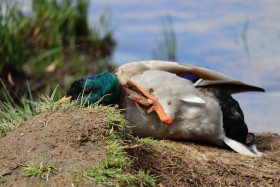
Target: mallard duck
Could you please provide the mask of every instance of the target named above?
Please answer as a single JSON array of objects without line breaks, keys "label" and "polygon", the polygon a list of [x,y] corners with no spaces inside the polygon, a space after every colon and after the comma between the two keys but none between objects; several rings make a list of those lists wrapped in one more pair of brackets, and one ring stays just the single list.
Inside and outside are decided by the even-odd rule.
[{"label": "mallard duck", "polygon": [[[120,95],[119,100],[120,107],[124,109],[127,122],[128,131],[132,134],[141,137],[151,137],[163,139],[182,140],[191,140],[211,143],[221,146],[226,145],[241,154],[253,156],[260,156],[263,154],[257,150],[255,144],[256,139],[253,133],[248,133],[248,129],[244,120],[244,116],[237,101],[232,98],[231,94],[248,91],[264,91],[264,89],[258,87],[243,83],[218,72],[204,68],[175,62],[159,61],[142,61],[138,62],[133,62],[120,66],[114,73],[117,79],[111,74],[103,74],[106,80],[101,83],[96,76],[90,77],[84,77],[73,82],[67,94],[75,99],[85,90],[83,98],[89,99],[93,103],[105,95],[105,104],[116,103],[116,97]],[[246,142],[248,134],[251,135],[253,140],[249,143]],[[115,88],[120,85],[120,92]],[[94,87],[95,83],[100,86]]]}]

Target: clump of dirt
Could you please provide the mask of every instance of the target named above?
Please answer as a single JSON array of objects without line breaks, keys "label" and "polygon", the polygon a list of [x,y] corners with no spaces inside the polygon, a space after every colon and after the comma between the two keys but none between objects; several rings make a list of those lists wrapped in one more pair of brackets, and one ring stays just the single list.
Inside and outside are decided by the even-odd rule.
[{"label": "clump of dirt", "polygon": [[[104,137],[107,136],[110,130],[106,123],[108,120],[103,108],[83,109],[72,108],[70,109],[61,109],[51,113],[44,113],[36,116],[31,120],[26,122],[5,137],[0,138],[0,176],[4,177],[6,181],[0,185],[7,186],[37,186],[42,184],[46,186],[71,186],[74,172],[81,169],[81,166],[96,166],[102,159],[106,158],[105,142]],[[254,157],[244,156],[227,149],[214,146],[188,142],[178,142],[163,140],[167,143],[171,144],[174,148],[161,146],[157,141],[154,145],[147,145],[133,139],[123,141],[127,146],[126,151],[129,157],[134,160],[131,170],[137,171],[143,169],[150,172],[151,175],[158,176],[157,186],[272,186],[277,186],[280,182],[280,136],[272,133],[256,134],[258,149],[266,154],[264,157]],[[41,162],[43,156],[45,156],[46,162],[53,163],[60,162],[54,167],[58,168],[57,174],[52,174],[48,181],[35,177],[23,177],[18,165],[31,161],[37,164]],[[97,184],[85,183],[83,185],[95,186]]]},{"label": "clump of dirt", "polygon": [[[67,110],[61,109],[51,113],[44,113],[36,116],[31,120],[24,123],[18,128],[11,132],[5,137],[0,138],[0,176],[4,177],[6,181],[0,185],[27,186],[35,186],[39,184],[45,184],[48,186],[71,186],[74,170],[80,170],[82,166],[96,166],[102,159],[106,158],[106,154],[104,136],[110,130],[106,124],[106,116],[101,109],[82,109],[72,108]],[[32,161],[37,165],[41,162],[44,155],[46,163],[59,163],[54,167],[58,168],[57,174],[51,176],[47,182],[39,177],[23,177],[19,165]]]}]

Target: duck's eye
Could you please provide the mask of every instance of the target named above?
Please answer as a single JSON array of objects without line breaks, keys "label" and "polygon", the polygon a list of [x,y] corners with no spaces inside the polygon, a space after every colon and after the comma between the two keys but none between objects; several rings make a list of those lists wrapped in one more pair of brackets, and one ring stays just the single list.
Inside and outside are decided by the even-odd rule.
[{"label": "duck's eye", "polygon": [[153,88],[149,88],[149,93],[153,93],[154,91],[154,89]]},{"label": "duck's eye", "polygon": [[167,104],[170,105],[171,105],[171,101],[168,101]]}]

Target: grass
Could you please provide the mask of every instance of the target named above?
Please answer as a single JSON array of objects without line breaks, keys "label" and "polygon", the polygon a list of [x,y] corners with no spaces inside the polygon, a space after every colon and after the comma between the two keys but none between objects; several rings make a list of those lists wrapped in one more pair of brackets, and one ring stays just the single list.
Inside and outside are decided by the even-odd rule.
[{"label": "grass", "polygon": [[105,111],[108,118],[107,125],[111,127],[111,133],[113,132],[121,139],[125,140],[129,135],[126,133],[125,132],[125,127],[126,123],[124,115],[122,114],[120,109],[119,109],[117,105],[114,107],[107,108],[107,110]]},{"label": "grass", "polygon": [[244,46],[244,50],[248,59],[250,59],[250,51],[249,49],[247,36],[249,27],[249,18],[246,18],[246,19],[243,26],[242,35],[242,39]]},{"label": "grass", "polygon": [[[5,1],[0,3],[0,12],[2,7],[6,10],[5,15],[1,12],[0,21],[0,58],[1,62],[0,68],[0,72],[4,74],[3,70],[17,69],[15,70],[23,71],[24,67],[31,67],[33,70],[35,66],[37,70],[32,73],[39,72],[41,73],[45,66],[54,61],[57,57],[62,55],[62,50],[53,52],[53,48],[62,45],[54,42],[62,42],[61,33],[56,28],[61,26],[65,20],[62,20],[61,15],[63,11],[60,12],[57,10],[52,13],[57,18],[61,18],[60,20],[56,19],[56,20],[49,19],[47,12],[41,12],[44,6],[44,10],[47,11],[47,6],[51,6],[51,1],[42,1],[46,3],[40,4],[41,9],[35,5],[37,1],[33,1],[33,10],[35,13],[35,17],[25,16],[16,3],[16,1],[11,1],[3,0]],[[45,16],[43,17],[38,17],[40,12]],[[53,21],[57,24],[51,24],[51,21]],[[52,25],[52,29],[48,28]],[[59,13],[60,16],[56,15]]]},{"label": "grass", "polygon": [[159,145],[162,147],[175,151],[179,151],[178,150],[174,145],[174,144],[166,140],[157,140],[159,141]]},{"label": "grass", "polygon": [[[34,114],[34,111],[30,103],[27,99],[22,98],[21,101],[21,106],[15,103],[13,99],[7,90],[7,89],[1,79],[1,83],[4,89],[4,101],[0,101],[0,136],[5,136],[7,132],[7,131],[12,130],[16,127],[22,122],[28,120],[32,118]],[[30,93],[30,99],[33,100],[33,99]],[[29,86],[27,82],[27,86],[29,89]]]},{"label": "grass", "polygon": [[137,172],[130,169],[134,161],[130,159],[125,151],[126,147],[123,140],[131,136],[126,134],[124,131],[125,119],[123,115],[119,109],[115,107],[107,107],[106,113],[108,118],[107,125],[111,127],[110,135],[106,138],[105,142],[107,146],[105,147],[108,151],[106,159],[100,162],[100,164],[96,167],[83,167],[81,171],[75,173],[74,178],[74,182],[79,183],[84,179],[104,185],[111,186],[134,186],[135,183],[139,183],[142,186],[154,186],[157,178],[151,175],[150,175],[149,171],[140,170]]},{"label": "grass", "polygon": [[122,169],[118,168],[107,168],[106,165],[102,164],[99,165],[101,166],[94,168],[84,168],[84,172],[81,176],[93,182],[96,182],[103,185],[107,185],[111,186],[116,185],[122,185],[127,184],[127,185],[131,184],[131,180],[135,177],[129,174],[122,174]]},{"label": "grass", "polygon": [[[29,52],[24,48],[25,42],[24,40],[25,26],[28,20],[24,18],[23,13],[16,7],[15,3],[7,0],[0,3],[0,62],[1,60],[0,67],[1,74],[4,66],[9,65],[13,66],[18,69],[22,68],[23,65],[29,54]],[[5,16],[3,11],[5,8]]]},{"label": "grass", "polygon": [[149,171],[140,170],[138,174],[138,178],[140,183],[140,186],[155,186],[155,182],[157,181],[157,177],[155,177],[151,176]]},{"label": "grass", "polygon": [[48,112],[52,112],[54,111],[62,105],[60,104],[55,104],[55,95],[57,92],[58,85],[54,90],[50,97],[48,96],[44,96],[43,94],[40,98],[39,102],[34,102],[33,105],[36,106],[36,113],[39,114],[37,113]]},{"label": "grass", "polygon": [[155,59],[172,61],[176,61],[177,59],[177,44],[176,37],[173,24],[172,18],[169,15],[167,18],[167,23],[163,24],[162,29],[162,31],[163,39],[157,42],[157,49],[155,50],[153,55]]},{"label": "grass", "polygon": [[21,104],[16,104],[14,100],[9,93],[5,85],[1,79],[0,81],[4,89],[4,99],[2,102],[0,99],[0,136],[6,136],[7,132],[12,130],[20,125],[21,123],[30,119],[35,115],[42,112],[50,112],[54,111],[58,108],[62,107],[63,108],[77,107],[79,104],[77,100],[71,103],[55,104],[55,98],[61,97],[61,92],[57,92],[59,85],[55,88],[50,97],[42,95],[38,101],[33,101],[33,97],[31,93],[29,83],[27,82],[27,86],[29,94],[29,99],[25,98],[20,98]]},{"label": "grass", "polygon": [[51,174],[55,174],[57,169],[55,167],[58,163],[53,164],[49,164],[45,163],[45,158],[43,155],[42,160],[39,165],[36,165],[32,162],[29,164],[20,165],[21,170],[22,168],[23,176],[27,177],[31,177],[38,176],[42,178],[42,179],[46,179],[47,182]]},{"label": "grass", "polygon": [[[4,89],[4,101],[0,101],[0,136],[6,136],[7,132],[12,130],[17,127],[23,122],[28,120],[32,118],[33,116],[43,112],[52,112],[59,108],[63,108],[65,109],[73,107],[85,107],[78,101],[74,101],[70,103],[66,103],[56,104],[55,102],[56,98],[61,98],[61,92],[57,91],[59,87],[58,84],[50,96],[46,96],[42,95],[38,101],[33,101],[33,97],[31,93],[30,88],[29,91],[29,99],[25,98],[21,98],[21,104],[16,104],[14,100],[9,93],[6,88],[3,82],[1,81],[2,85]],[[29,87],[28,81],[27,85],[28,89]]]},{"label": "grass", "polygon": [[106,162],[105,161],[107,167],[116,166],[120,167],[121,168],[126,168],[130,167],[131,163],[126,155],[125,150],[126,147],[119,141],[116,139],[115,138],[113,134],[113,138],[109,137],[107,141],[106,139],[106,144],[107,146],[105,147],[108,151],[107,159]]},{"label": "grass", "polygon": [[135,138],[135,140],[136,140],[147,146],[149,145],[155,147],[158,152],[160,152],[160,149],[165,148],[175,151],[178,151],[178,149],[170,142],[166,140],[156,140],[150,137],[144,138],[137,138],[139,137]]},{"label": "grass", "polygon": [[0,183],[4,183],[6,181],[4,177],[0,175]]}]

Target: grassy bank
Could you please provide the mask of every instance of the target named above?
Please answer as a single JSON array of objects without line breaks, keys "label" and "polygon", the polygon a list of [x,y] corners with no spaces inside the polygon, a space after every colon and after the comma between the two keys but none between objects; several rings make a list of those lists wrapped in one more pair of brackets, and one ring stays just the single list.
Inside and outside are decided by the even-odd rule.
[{"label": "grassy bank", "polygon": [[[57,84],[57,80],[62,83],[61,91],[64,92],[68,87],[70,82],[77,77],[83,76],[87,74],[93,74],[111,70],[113,66],[111,58],[116,43],[113,38],[113,33],[108,22],[108,17],[105,12],[100,17],[94,28],[90,28],[87,20],[89,0],[76,0],[78,1],[64,0],[60,1],[54,0],[32,0],[32,10],[26,13],[21,10],[17,1],[11,1],[5,0],[0,2],[0,73],[0,77],[13,98],[16,98],[16,102],[20,103],[18,96],[28,96],[26,80],[30,81],[32,95],[40,93],[50,94]],[[3,99],[3,94],[0,94],[0,99]],[[3,93],[3,86],[0,91]]]}]

